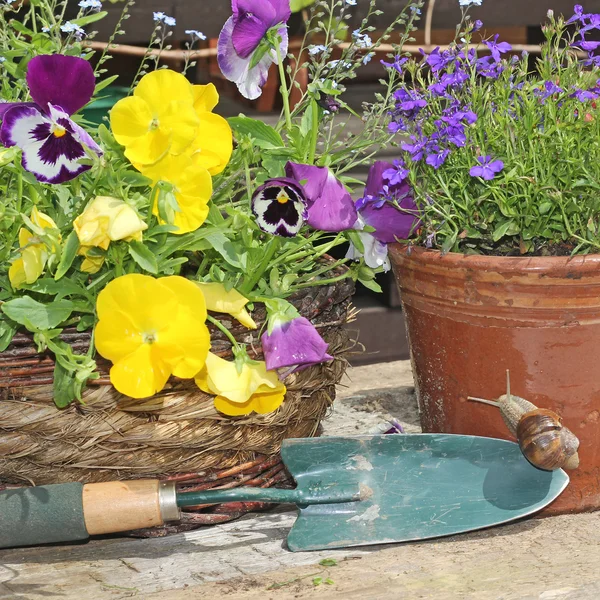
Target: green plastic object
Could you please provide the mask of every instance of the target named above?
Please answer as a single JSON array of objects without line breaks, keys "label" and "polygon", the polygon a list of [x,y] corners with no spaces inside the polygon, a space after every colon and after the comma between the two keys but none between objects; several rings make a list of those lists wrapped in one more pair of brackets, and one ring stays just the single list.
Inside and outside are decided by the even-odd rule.
[{"label": "green plastic object", "polygon": [[108,116],[110,109],[121,99],[128,95],[129,89],[125,87],[115,86],[109,86],[99,93],[101,97],[94,101],[84,108],[82,112],[85,119],[91,123],[98,125],[102,124],[105,116]]},{"label": "green plastic object", "polygon": [[291,551],[328,549],[373,544],[414,541],[453,535],[505,523],[533,514],[552,502],[567,486],[570,478],[561,470],[550,472],[537,469],[525,459],[516,443],[489,438],[442,434],[425,434],[403,435],[393,435],[315,439],[296,439],[284,441],[282,452],[283,461],[300,488],[327,487],[333,484],[345,486],[357,483],[372,489],[372,496],[360,502],[300,506],[298,518],[288,536],[287,543]]},{"label": "green plastic object", "polygon": [[89,536],[85,526],[82,500],[83,484],[79,483],[62,484],[12,489],[0,493],[0,548],[35,545],[67,541],[86,540]]}]

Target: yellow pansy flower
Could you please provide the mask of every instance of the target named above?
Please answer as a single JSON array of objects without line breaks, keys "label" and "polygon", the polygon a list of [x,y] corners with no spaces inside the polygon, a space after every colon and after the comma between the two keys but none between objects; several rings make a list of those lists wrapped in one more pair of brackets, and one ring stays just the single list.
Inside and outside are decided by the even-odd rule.
[{"label": "yellow pansy flower", "polygon": [[250,329],[256,329],[257,325],[244,307],[249,301],[244,296],[234,289],[227,291],[225,287],[222,283],[212,283],[196,282],[204,294],[207,310],[215,312],[226,313],[230,314],[246,327]]},{"label": "yellow pansy flower", "polygon": [[149,397],[163,389],[171,375],[182,378],[192,378],[203,368],[210,346],[210,335],[205,323],[207,313],[203,294],[194,283],[182,277],[173,276],[156,279],[149,276],[133,273],[112,280],[100,293],[97,302],[98,323],[95,332],[95,344],[99,353],[113,363],[110,373],[111,382],[118,391],[133,398]]},{"label": "yellow pansy flower", "polygon": [[134,240],[142,241],[142,233],[148,226],[138,215],[134,209],[122,200],[106,196],[98,196],[88,205],[81,215],[76,218],[73,225],[82,246],[87,247],[95,246],[107,250],[110,242],[120,240],[130,241]]},{"label": "yellow pansy flower", "polygon": [[[162,181],[170,183],[173,187],[173,193],[179,209],[173,213],[173,223],[178,229],[174,234],[182,234],[194,231],[202,225],[208,216],[209,208],[208,203],[213,191],[212,179],[209,173],[205,168],[194,165],[192,159],[184,154],[177,156],[170,156],[153,166],[141,169],[144,175],[155,182]],[[158,194],[153,209],[153,214],[158,216],[161,223],[165,222],[159,215]]]},{"label": "yellow pansy flower", "polygon": [[265,414],[275,411],[283,402],[286,391],[286,387],[279,379],[275,372],[268,372],[264,361],[251,361],[248,357],[243,363],[239,372],[237,362],[229,362],[209,352],[204,368],[196,377],[196,383],[204,392],[216,395],[214,402],[215,407],[219,412],[231,416],[238,416],[247,415],[253,412]]},{"label": "yellow pansy flower", "polygon": [[[21,228],[19,232],[19,242],[21,257],[16,259],[11,265],[8,273],[10,282],[13,288],[18,289],[25,284],[32,284],[42,275],[50,254],[48,247],[36,235],[25,228]],[[41,212],[35,207],[33,207],[30,217],[31,222],[38,227],[45,229],[57,229],[56,223],[47,215]],[[60,239],[59,235],[56,239]]]},{"label": "yellow pansy flower", "polygon": [[178,155],[186,150],[198,135],[199,119],[194,106],[194,97],[192,86],[184,76],[171,70],[164,69],[151,72],[144,76],[136,87],[132,96],[123,99],[116,103],[110,113],[111,126],[116,141],[125,147],[125,156],[133,163],[144,165],[154,164],[168,154]]}]

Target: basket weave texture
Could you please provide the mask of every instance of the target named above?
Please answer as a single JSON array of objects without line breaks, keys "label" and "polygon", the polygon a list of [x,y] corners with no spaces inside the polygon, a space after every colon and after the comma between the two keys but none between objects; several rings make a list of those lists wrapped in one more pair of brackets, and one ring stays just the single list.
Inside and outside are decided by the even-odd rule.
[{"label": "basket weave texture", "polygon": [[[310,320],[329,344],[334,361],[306,369],[288,377],[286,398],[279,410],[271,414],[228,418],[214,410],[213,397],[199,390],[193,381],[172,379],[168,388],[150,399],[137,400],[121,395],[111,385],[108,376],[110,364],[98,357],[99,379],[91,382],[84,394],[84,404],[75,403],[59,411],[53,403],[53,356],[38,353],[31,336],[18,334],[8,349],[0,354],[0,483],[4,486],[81,481],[87,483],[119,479],[154,478],[177,480],[182,490],[251,485],[264,487],[289,481],[278,455],[282,441],[287,438],[313,436],[334,399],[335,387],[347,369],[344,355],[351,343],[344,325],[349,319],[353,282],[344,280],[334,285],[304,290],[290,299],[302,315]],[[198,515],[199,507],[184,516],[183,523],[196,524],[220,522],[259,507],[256,503],[243,505],[212,507],[207,515]],[[251,333],[233,320],[222,320],[237,339],[247,343],[251,358],[263,358],[258,336],[266,316],[262,306],[252,314],[260,328]],[[224,358],[232,358],[231,345],[223,334],[211,326],[212,352]],[[80,353],[89,348],[90,333],[64,331],[63,337]]]}]

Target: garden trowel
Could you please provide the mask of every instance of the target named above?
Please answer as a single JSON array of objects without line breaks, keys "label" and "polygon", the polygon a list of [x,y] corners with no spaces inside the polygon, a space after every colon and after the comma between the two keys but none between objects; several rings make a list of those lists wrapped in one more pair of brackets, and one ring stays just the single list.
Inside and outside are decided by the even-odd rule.
[{"label": "garden trowel", "polygon": [[146,480],[89,484],[73,483],[14,489],[0,492],[0,548],[86,539],[90,535],[111,533],[155,526],[178,519],[180,507],[226,502],[253,501],[297,504],[299,516],[288,536],[288,548],[293,551],[327,549],[418,540],[452,535],[497,525],[530,515],[551,503],[567,486],[569,478],[562,470],[550,472],[536,469],[523,457],[517,444],[498,439],[446,434],[415,434],[299,439],[285,440],[281,452],[284,463],[298,485],[295,489],[241,488],[178,493],[173,483]]}]

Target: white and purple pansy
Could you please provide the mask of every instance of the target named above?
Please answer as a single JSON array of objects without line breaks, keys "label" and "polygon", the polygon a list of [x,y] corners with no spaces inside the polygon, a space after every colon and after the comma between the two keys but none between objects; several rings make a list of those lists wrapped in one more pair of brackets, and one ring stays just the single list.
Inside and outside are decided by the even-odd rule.
[{"label": "white and purple pansy", "polygon": [[249,99],[255,99],[259,97],[266,82],[271,64],[278,64],[277,52],[269,35],[270,30],[276,31],[279,41],[279,50],[282,57],[287,54],[288,44],[287,22],[291,15],[290,0],[232,0],[233,15],[226,22],[219,37],[218,46],[218,64],[224,76],[236,84],[241,94]]},{"label": "white and purple pansy", "polygon": [[95,87],[95,79],[91,65],[85,60],[77,57],[60,55],[45,55],[33,58],[28,64],[27,81],[33,103],[12,103],[2,105],[0,111],[2,122],[0,129],[0,140],[5,147],[17,146],[21,149],[23,167],[34,174],[40,182],[58,184],[71,180],[90,168],[90,165],[81,164],[81,159],[86,157],[86,147],[99,155],[103,152],[87,132],[69,117],[90,101]]},{"label": "white and purple pansy", "polygon": [[273,235],[285,237],[295,237],[299,232],[307,215],[306,210],[306,201],[302,187],[294,180],[286,178],[278,178],[269,180],[255,191],[252,198],[252,210],[256,218],[257,223],[262,230]]}]

